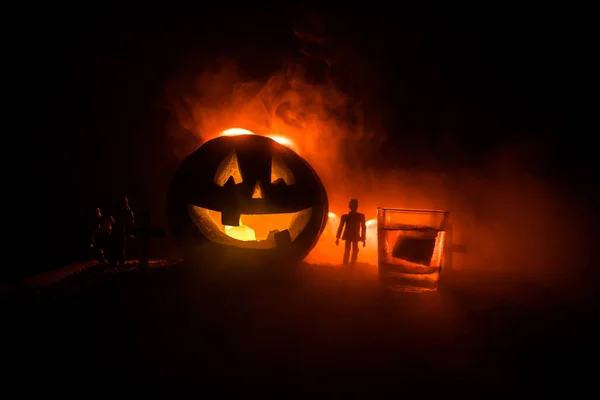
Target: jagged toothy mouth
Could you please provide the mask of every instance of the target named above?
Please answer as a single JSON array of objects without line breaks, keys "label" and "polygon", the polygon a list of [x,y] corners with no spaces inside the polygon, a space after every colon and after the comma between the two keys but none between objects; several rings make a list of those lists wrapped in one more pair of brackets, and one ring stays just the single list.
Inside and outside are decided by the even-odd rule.
[{"label": "jagged toothy mouth", "polygon": [[294,241],[307,225],[312,215],[312,207],[293,213],[256,214],[241,214],[239,226],[222,225],[222,212],[200,207],[189,204],[188,211],[194,223],[204,236],[211,242],[243,248],[271,249],[283,246]]}]

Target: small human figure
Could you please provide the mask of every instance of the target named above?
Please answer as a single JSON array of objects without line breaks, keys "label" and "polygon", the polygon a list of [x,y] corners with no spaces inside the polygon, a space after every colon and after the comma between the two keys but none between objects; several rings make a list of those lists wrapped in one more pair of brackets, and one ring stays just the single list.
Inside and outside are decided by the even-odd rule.
[{"label": "small human figure", "polygon": [[355,266],[359,250],[358,243],[360,240],[365,248],[366,244],[366,224],[364,214],[357,212],[358,206],[358,199],[351,199],[349,203],[350,212],[341,216],[340,224],[339,225],[336,236],[336,246],[339,245],[340,236],[345,242],[345,247],[343,259],[343,264],[347,266],[351,247],[352,248],[351,265]]},{"label": "small human figure", "polygon": [[107,256],[109,252],[109,241],[114,220],[112,216],[104,215],[99,207],[96,210],[96,221],[95,228],[93,232],[90,247],[95,250],[96,257],[99,263],[107,263]]},{"label": "small human figure", "polygon": [[127,197],[122,197],[118,202],[114,214],[114,222],[111,236],[112,248],[112,256],[111,263],[116,265],[121,264],[121,265],[125,264],[125,254],[127,243],[128,234],[127,229],[135,224],[134,214],[129,205]]}]

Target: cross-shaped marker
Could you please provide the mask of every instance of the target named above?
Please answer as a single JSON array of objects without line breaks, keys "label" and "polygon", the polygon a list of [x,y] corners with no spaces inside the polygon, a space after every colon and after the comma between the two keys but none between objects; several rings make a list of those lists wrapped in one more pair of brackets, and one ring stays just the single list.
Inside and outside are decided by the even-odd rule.
[{"label": "cross-shaped marker", "polygon": [[140,269],[148,268],[149,264],[149,254],[150,240],[153,239],[164,238],[165,234],[165,229],[161,228],[152,228],[151,223],[150,212],[146,211],[141,216],[139,225],[128,228],[127,233],[134,236],[140,244]]}]

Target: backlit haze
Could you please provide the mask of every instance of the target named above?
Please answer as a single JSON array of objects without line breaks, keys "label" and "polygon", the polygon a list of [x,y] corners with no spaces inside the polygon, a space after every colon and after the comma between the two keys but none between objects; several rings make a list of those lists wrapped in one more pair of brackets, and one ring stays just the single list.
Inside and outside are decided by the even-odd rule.
[{"label": "backlit haze", "polygon": [[[199,73],[192,80],[188,77],[173,81],[167,91],[173,116],[170,132],[172,149],[181,160],[206,141],[223,134],[251,133],[269,136],[294,150],[314,167],[327,190],[330,206],[329,223],[318,244],[305,261],[312,263],[341,264],[343,246],[335,247],[335,235],[340,215],[348,211],[348,200],[354,198],[359,199],[359,209],[369,222],[366,249],[360,246],[359,261],[376,266],[376,207],[388,207],[449,210],[454,243],[465,246],[467,252],[452,255],[455,271],[475,270],[512,279],[536,280],[540,283],[559,286],[566,285],[583,267],[587,242],[585,218],[581,210],[555,187],[533,174],[539,153],[536,143],[514,143],[499,150],[475,167],[437,165],[433,168],[417,165],[411,168],[395,168],[393,160],[388,160],[386,168],[369,163],[389,142],[390,132],[386,132],[374,109],[354,92],[342,89],[331,79],[313,80],[301,62],[288,61],[265,81],[243,78],[235,61],[220,60]],[[411,148],[397,148],[397,158],[411,154]],[[483,141],[487,132],[480,132]],[[456,148],[448,145],[449,152]]]}]

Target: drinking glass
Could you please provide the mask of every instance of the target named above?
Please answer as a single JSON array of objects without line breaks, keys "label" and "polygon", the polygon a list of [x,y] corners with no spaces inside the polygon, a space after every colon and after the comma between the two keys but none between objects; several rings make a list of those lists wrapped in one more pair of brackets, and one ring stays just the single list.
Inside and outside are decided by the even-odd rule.
[{"label": "drinking glass", "polygon": [[443,265],[445,241],[445,225],[448,218],[448,211],[436,210],[422,210],[378,207],[377,212],[378,267],[380,281],[393,289],[405,292],[423,293],[437,290],[440,275]]}]

